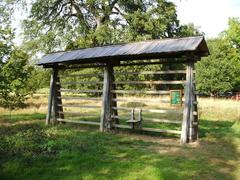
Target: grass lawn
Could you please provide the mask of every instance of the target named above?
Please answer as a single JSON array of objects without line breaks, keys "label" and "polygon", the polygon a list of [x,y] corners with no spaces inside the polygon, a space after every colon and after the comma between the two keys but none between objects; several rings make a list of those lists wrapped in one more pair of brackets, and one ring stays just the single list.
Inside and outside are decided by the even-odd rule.
[{"label": "grass lawn", "polygon": [[228,120],[204,119],[200,119],[200,142],[184,146],[179,145],[179,138],[163,136],[162,134],[149,135],[129,132],[107,133],[102,133],[98,132],[98,128],[89,126],[64,124],[55,126],[44,126],[45,113],[34,111],[24,111],[20,112],[14,112],[10,120],[7,115],[0,115],[0,179],[52,179],[124,179],[141,179],[145,180],[164,179],[231,179],[240,179],[240,124],[232,120]]}]

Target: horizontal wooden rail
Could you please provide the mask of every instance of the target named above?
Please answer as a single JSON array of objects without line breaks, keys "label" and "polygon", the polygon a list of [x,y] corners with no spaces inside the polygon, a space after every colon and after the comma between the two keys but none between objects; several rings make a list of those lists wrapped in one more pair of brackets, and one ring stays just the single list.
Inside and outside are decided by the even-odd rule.
[{"label": "horizontal wooden rail", "polygon": [[183,122],[174,120],[160,119],[148,118],[144,118],[143,116],[143,121],[146,121],[144,120],[154,122],[165,123],[169,123],[172,124],[170,123],[175,124],[183,124],[181,123]]},{"label": "horizontal wooden rail", "polygon": [[101,101],[102,99],[103,98],[98,98],[84,97],[56,97],[63,100],[88,100],[97,101]]},{"label": "horizontal wooden rail", "polygon": [[[95,115],[89,114],[80,113],[74,112],[62,112],[60,111],[58,112],[59,114],[70,115],[82,116],[89,117],[97,117]],[[100,115],[99,114],[99,116],[100,116]]]},{"label": "horizontal wooden rail", "polygon": [[[159,75],[164,74],[186,74],[186,70],[167,70],[165,71],[157,71],[153,72],[155,71],[151,71],[135,72],[115,72],[114,75],[139,75],[137,74],[142,75],[152,75],[152,74],[154,75],[161,74]],[[194,72],[195,74],[195,71]]]},{"label": "horizontal wooden rail", "polygon": [[129,117],[125,116],[117,116],[113,115],[110,117],[117,119],[130,119],[130,115]]},{"label": "horizontal wooden rail", "polygon": [[99,74],[95,73],[97,74],[73,74],[59,75],[60,78],[71,77],[90,77],[95,76],[93,77],[98,76],[103,76],[103,74]]},{"label": "horizontal wooden rail", "polygon": [[[142,128],[139,130],[150,132],[154,132],[165,133],[172,134],[176,134],[180,135],[181,133],[181,131],[175,130],[167,130],[163,129],[149,128]],[[123,125],[115,124],[114,126],[118,128],[128,129],[132,129],[132,127],[127,125]]]},{"label": "horizontal wooden rail", "polygon": [[170,103],[170,100],[165,100],[159,99],[161,100],[146,99],[113,99],[114,102],[130,102],[145,103],[149,102],[154,103]]},{"label": "horizontal wooden rail", "polygon": [[133,109],[138,110],[136,111],[141,110],[143,111],[141,112],[145,112],[160,113],[160,114],[171,113],[181,114],[183,113],[182,111],[170,110],[166,110],[152,109],[137,108],[120,107],[112,107],[113,110],[122,110],[131,111]]},{"label": "horizontal wooden rail", "polygon": [[181,133],[181,131],[175,130],[167,130],[163,129],[151,128],[142,128],[141,130],[149,132],[156,132],[163,133],[176,134],[180,135]]},{"label": "horizontal wooden rail", "polygon": [[79,120],[74,120],[62,119],[58,119],[56,120],[60,122],[75,123],[84,124],[91,125],[95,125],[100,126],[100,123],[98,122],[84,121],[79,121],[81,120],[77,121]]},{"label": "horizontal wooden rail", "polygon": [[73,105],[59,104],[58,105],[58,106],[63,107],[72,107],[85,108],[101,108],[101,106],[87,106]]},{"label": "horizontal wooden rail", "polygon": [[155,85],[160,84],[166,84],[173,85],[180,84],[184,84],[187,82],[185,81],[115,81],[117,82],[113,82],[113,84],[157,84]]},{"label": "horizontal wooden rail", "polygon": [[93,82],[89,81],[87,82],[67,82],[59,83],[59,82],[56,84],[65,85],[72,85],[83,84],[81,85],[89,84],[93,85],[98,84],[103,84],[103,82]]},{"label": "horizontal wooden rail", "polygon": [[154,94],[165,95],[169,95],[170,93],[170,91],[135,91],[131,90],[133,91],[129,90],[114,90],[110,91],[113,93],[124,94]]},{"label": "horizontal wooden rail", "polygon": [[66,89],[62,89],[58,91],[61,92],[72,92],[75,93],[73,92],[78,93],[100,93],[103,91],[101,90],[72,90]]}]

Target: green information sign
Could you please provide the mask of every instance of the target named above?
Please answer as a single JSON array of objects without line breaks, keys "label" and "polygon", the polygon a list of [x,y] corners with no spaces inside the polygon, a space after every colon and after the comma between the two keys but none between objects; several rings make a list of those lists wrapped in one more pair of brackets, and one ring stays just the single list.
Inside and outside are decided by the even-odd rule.
[{"label": "green information sign", "polygon": [[171,105],[175,105],[180,106],[182,105],[182,90],[171,90],[170,93],[170,101]]}]

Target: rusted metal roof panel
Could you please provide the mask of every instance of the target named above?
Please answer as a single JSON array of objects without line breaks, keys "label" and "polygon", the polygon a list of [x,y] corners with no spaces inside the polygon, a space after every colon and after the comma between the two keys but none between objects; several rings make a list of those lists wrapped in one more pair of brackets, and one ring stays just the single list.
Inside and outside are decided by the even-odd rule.
[{"label": "rusted metal roof panel", "polygon": [[195,53],[200,56],[207,56],[209,53],[209,51],[203,36],[199,36],[195,37],[191,37],[174,39],[163,39],[148,41],[137,42],[126,44],[113,45],[98,47],[82,49],[62,52],[57,52],[49,54],[43,57],[37,64],[42,65],[60,63],[73,63],[71,62],[78,63],[94,62],[99,62],[99,60],[113,60],[113,62],[115,57],[122,60],[135,59],[142,59],[147,57],[149,58],[159,58],[169,56],[173,57],[173,56],[181,53],[182,54],[190,52]]}]

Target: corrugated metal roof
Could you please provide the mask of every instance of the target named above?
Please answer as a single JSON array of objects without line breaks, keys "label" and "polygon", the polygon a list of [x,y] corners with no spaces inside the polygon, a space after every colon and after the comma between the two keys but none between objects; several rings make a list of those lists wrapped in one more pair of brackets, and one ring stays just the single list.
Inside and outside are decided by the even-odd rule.
[{"label": "corrugated metal roof", "polygon": [[195,37],[191,37],[174,39],[163,39],[148,41],[136,42],[127,44],[123,44],[106,46],[90,48],[69,51],[52,53],[45,56],[36,64],[41,65],[60,63],[75,63],[98,62],[101,60],[113,60],[116,58],[123,60],[134,59],[138,59],[149,58],[147,59],[155,58],[159,58],[169,56],[173,57],[177,55],[189,52],[193,52],[200,56],[205,56],[209,54],[209,51],[203,36],[199,36]]}]

